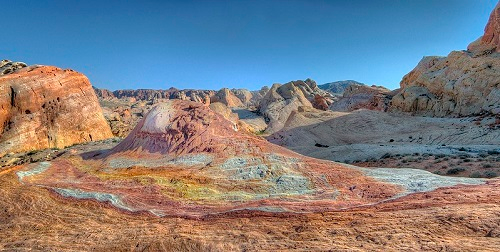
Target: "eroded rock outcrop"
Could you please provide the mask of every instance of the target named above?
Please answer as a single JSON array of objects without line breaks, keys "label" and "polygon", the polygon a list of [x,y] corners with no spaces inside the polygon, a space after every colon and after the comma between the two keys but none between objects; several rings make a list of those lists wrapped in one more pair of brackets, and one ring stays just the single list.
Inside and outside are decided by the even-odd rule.
[{"label": "eroded rock outcrop", "polygon": [[483,36],[468,47],[468,51],[453,51],[446,57],[424,57],[418,65],[402,79],[400,92],[392,100],[392,107],[402,111],[433,116],[469,116],[484,113],[500,114],[500,54],[498,50],[500,27],[500,4],[498,4],[491,15]]},{"label": "eroded rock outcrop", "polygon": [[483,36],[482,36],[468,46],[468,50],[480,55],[483,54],[487,54],[491,53],[495,51],[500,53],[500,1],[494,9],[490,15],[489,20],[485,28]]},{"label": "eroded rock outcrop", "polygon": [[3,60],[1,61],[0,62],[0,76],[9,74],[14,72],[27,66],[28,65],[22,62],[13,62],[9,60]]},{"label": "eroded rock outcrop", "polygon": [[231,91],[242,103],[245,107],[249,107],[253,105],[255,105],[251,103],[253,97],[253,93],[250,91],[246,89],[231,89]]},{"label": "eroded rock outcrop", "polygon": [[397,95],[392,99],[392,106],[397,109],[408,112],[433,116],[468,116],[478,114],[484,112],[498,114],[500,111],[500,82],[498,81],[500,77],[500,61],[497,55],[474,57],[470,52],[462,51],[454,51],[446,57],[425,57],[418,65],[415,69],[404,77],[401,83],[401,89]]},{"label": "eroded rock outcrop", "polygon": [[[246,106],[244,104],[232,91],[227,88],[223,88],[211,97],[210,102],[220,102],[231,108],[236,107],[242,107]],[[243,92],[242,94],[241,92],[242,96],[244,96]]]},{"label": "eroded rock outcrop", "polygon": [[293,81],[283,85],[279,84],[274,84],[271,88],[261,100],[259,106],[259,111],[269,120],[269,125],[266,131],[269,133],[275,132],[281,129],[291,113],[302,106],[311,107],[318,109],[326,110],[331,103],[332,99],[329,93],[318,88],[317,84],[312,80],[308,79],[305,81]]},{"label": "eroded rock outcrop", "polygon": [[330,107],[331,110],[336,111],[346,112],[353,111],[359,109],[366,109],[382,111],[387,111],[391,100],[392,96],[390,95],[391,91],[381,86],[371,86],[352,84],[345,88],[342,97],[332,103]]},{"label": "eroded rock outcrop", "polygon": [[78,143],[104,139],[112,137],[110,129],[104,118],[96,96],[88,80],[84,75],[71,70],[64,70],[56,67],[46,66],[34,66],[23,68],[12,73],[0,77],[0,156],[10,152],[18,152],[50,148],[60,148]]}]

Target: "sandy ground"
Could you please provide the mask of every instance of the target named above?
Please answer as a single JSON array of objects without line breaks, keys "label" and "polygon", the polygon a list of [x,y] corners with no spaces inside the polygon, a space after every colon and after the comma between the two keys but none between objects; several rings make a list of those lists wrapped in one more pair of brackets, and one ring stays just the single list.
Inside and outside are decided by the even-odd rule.
[{"label": "sandy ground", "polygon": [[[438,172],[438,166],[434,165],[430,168],[428,162],[423,162],[422,153],[427,157],[432,155],[443,156],[450,158],[465,156],[475,157],[474,161],[465,167],[468,171],[456,173],[464,176],[468,176],[480,171],[482,177],[487,170],[480,168],[470,168],[474,162],[479,167],[484,165],[493,167],[492,171],[498,173],[498,159],[494,157],[485,159],[500,151],[500,125],[498,125],[498,118],[490,117],[458,118],[439,118],[419,117],[365,110],[359,110],[350,113],[332,112],[319,112],[315,111],[296,113],[290,117],[284,130],[266,137],[269,141],[288,148],[304,155],[317,158],[349,163],[355,163],[364,166],[387,167],[404,167],[421,168],[434,172]],[[414,162],[402,162],[385,160],[385,162],[372,162],[390,156],[398,156],[397,161],[403,156],[413,155],[417,153],[422,157]],[[443,166],[454,169],[457,163],[446,163],[439,166],[440,174],[449,175]]]}]

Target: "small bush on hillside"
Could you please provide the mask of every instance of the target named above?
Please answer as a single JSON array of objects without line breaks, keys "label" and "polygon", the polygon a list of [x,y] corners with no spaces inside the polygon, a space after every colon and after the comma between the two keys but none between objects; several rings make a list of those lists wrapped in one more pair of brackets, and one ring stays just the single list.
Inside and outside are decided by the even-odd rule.
[{"label": "small bush on hillside", "polygon": [[500,151],[493,150],[489,150],[488,153],[490,155],[499,155],[500,153]]},{"label": "small bush on hillside", "polygon": [[489,154],[487,153],[480,153],[479,156],[483,158],[485,158],[489,156]]},{"label": "small bush on hillside", "polygon": [[492,168],[493,167],[492,164],[486,163],[481,166],[484,168]]},{"label": "small bush on hillside", "polygon": [[455,175],[460,173],[466,170],[465,168],[461,167],[457,167],[455,168],[450,169],[447,171],[447,175]]},{"label": "small bush on hillside", "polygon": [[475,172],[471,174],[470,177],[473,178],[480,178],[481,177],[481,173],[479,172]]},{"label": "small bush on hillside", "polygon": [[489,178],[493,178],[498,176],[496,172],[491,171],[487,171],[484,173],[484,177]]}]

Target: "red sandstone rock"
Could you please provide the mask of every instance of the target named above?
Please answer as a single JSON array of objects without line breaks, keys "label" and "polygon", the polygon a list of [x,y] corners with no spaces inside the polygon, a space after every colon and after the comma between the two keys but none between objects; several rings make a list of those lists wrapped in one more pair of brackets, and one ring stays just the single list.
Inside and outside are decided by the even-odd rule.
[{"label": "red sandstone rock", "polygon": [[50,148],[62,148],[73,144],[104,139],[112,137],[110,129],[103,116],[95,94],[88,80],[84,75],[71,70],[63,70],[57,67],[45,66],[38,67],[27,67],[10,74],[0,77],[0,156],[10,152],[18,152]]},{"label": "red sandstone rock", "polygon": [[322,96],[318,94],[315,94],[314,97],[314,99],[312,103],[314,107],[324,111],[328,110],[329,106],[328,101]]},{"label": "red sandstone rock", "polygon": [[164,155],[171,155],[176,156],[182,154],[191,153],[206,152],[215,153],[222,152],[231,137],[236,134],[235,124],[227,120],[221,115],[200,103],[189,102],[177,100],[173,100],[166,103],[162,103],[153,108],[143,120],[142,119],[128,137],[112,150],[112,152],[131,151],[139,151],[143,153],[160,153]]},{"label": "red sandstone rock", "polygon": [[468,50],[473,51],[487,51],[487,50],[500,52],[500,1],[490,15],[490,17],[484,31],[484,35],[470,45],[468,46]]}]

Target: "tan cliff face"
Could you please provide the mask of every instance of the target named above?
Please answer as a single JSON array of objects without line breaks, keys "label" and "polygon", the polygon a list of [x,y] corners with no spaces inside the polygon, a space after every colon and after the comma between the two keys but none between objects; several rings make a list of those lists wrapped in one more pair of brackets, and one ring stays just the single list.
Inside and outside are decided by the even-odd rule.
[{"label": "tan cliff face", "polygon": [[13,152],[29,151],[47,148],[61,148],[78,143],[105,139],[112,137],[110,129],[104,118],[96,96],[88,80],[84,75],[71,70],[65,70],[50,66],[32,66],[21,69],[0,77],[0,156]]},{"label": "tan cliff face", "polygon": [[468,46],[468,51],[453,51],[446,57],[424,57],[418,65],[411,72],[404,76],[400,84],[401,90],[392,98],[392,109],[419,114],[434,116],[469,116],[483,113],[500,114],[500,56],[499,52],[500,46],[500,2],[492,12],[483,36]]}]

